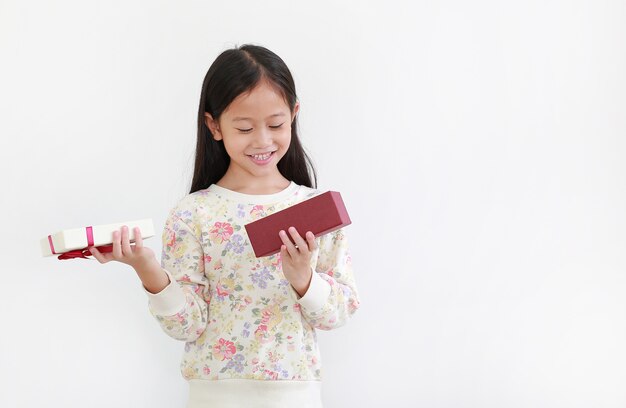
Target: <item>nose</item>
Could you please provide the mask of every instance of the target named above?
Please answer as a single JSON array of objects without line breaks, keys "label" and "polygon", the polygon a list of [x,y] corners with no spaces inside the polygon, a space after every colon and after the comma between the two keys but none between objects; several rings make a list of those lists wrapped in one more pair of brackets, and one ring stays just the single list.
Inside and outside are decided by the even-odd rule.
[{"label": "nose", "polygon": [[273,138],[270,129],[260,129],[255,135],[253,143],[254,147],[258,149],[262,149],[271,146]]}]

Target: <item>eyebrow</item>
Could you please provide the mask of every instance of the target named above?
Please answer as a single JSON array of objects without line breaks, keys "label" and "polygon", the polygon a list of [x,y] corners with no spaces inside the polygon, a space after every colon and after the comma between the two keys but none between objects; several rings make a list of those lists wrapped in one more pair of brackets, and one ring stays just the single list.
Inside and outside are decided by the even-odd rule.
[{"label": "eyebrow", "polygon": [[[237,121],[246,120],[251,120],[251,118],[245,117],[236,117],[232,119],[233,122]],[[271,115],[267,117],[268,119],[273,117],[284,116],[285,116],[285,113],[283,112],[279,112],[281,113],[276,113]]]}]

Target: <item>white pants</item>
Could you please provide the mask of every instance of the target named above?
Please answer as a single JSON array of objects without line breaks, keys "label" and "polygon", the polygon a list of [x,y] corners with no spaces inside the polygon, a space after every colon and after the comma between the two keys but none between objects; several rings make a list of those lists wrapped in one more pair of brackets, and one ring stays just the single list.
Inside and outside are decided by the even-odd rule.
[{"label": "white pants", "polygon": [[229,379],[219,380],[206,380],[190,379],[189,384],[189,398],[186,408],[211,408],[215,407],[224,408],[258,408],[294,408],[322,408],[321,393],[321,381],[274,380]]}]

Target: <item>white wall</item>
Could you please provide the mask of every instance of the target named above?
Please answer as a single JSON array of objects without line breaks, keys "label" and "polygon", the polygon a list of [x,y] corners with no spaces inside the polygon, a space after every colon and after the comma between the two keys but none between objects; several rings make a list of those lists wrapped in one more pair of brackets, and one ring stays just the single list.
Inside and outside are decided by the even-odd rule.
[{"label": "white wall", "polygon": [[[341,191],[354,223],[348,227],[362,306],[348,326],[319,334],[325,370],[323,397],[327,407],[624,407],[626,374],[626,214],[626,98],[625,7],[623,1],[559,1],[307,2],[35,1],[1,0],[0,5],[0,100],[1,248],[0,401],[1,407],[183,407],[188,389],[178,370],[183,344],[166,336],[150,315],[136,273],[124,264],[81,260],[63,261],[39,256],[38,239],[60,229],[151,217],[160,233],[168,209],[187,192],[192,172],[196,116],[202,79],[213,59],[224,49],[249,42],[269,47],[284,59],[294,74],[301,103],[300,133],[319,170],[320,188]],[[160,237],[145,242],[160,254]]]}]

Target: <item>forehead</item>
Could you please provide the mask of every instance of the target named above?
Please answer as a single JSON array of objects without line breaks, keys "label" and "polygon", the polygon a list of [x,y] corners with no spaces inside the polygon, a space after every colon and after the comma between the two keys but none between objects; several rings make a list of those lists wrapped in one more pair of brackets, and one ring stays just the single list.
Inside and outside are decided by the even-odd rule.
[{"label": "forehead", "polygon": [[276,88],[271,86],[264,81],[262,81],[255,87],[248,92],[237,96],[231,103],[223,113],[229,120],[246,118],[251,119],[264,119],[280,113],[284,114],[289,112],[289,108],[281,93]]}]

